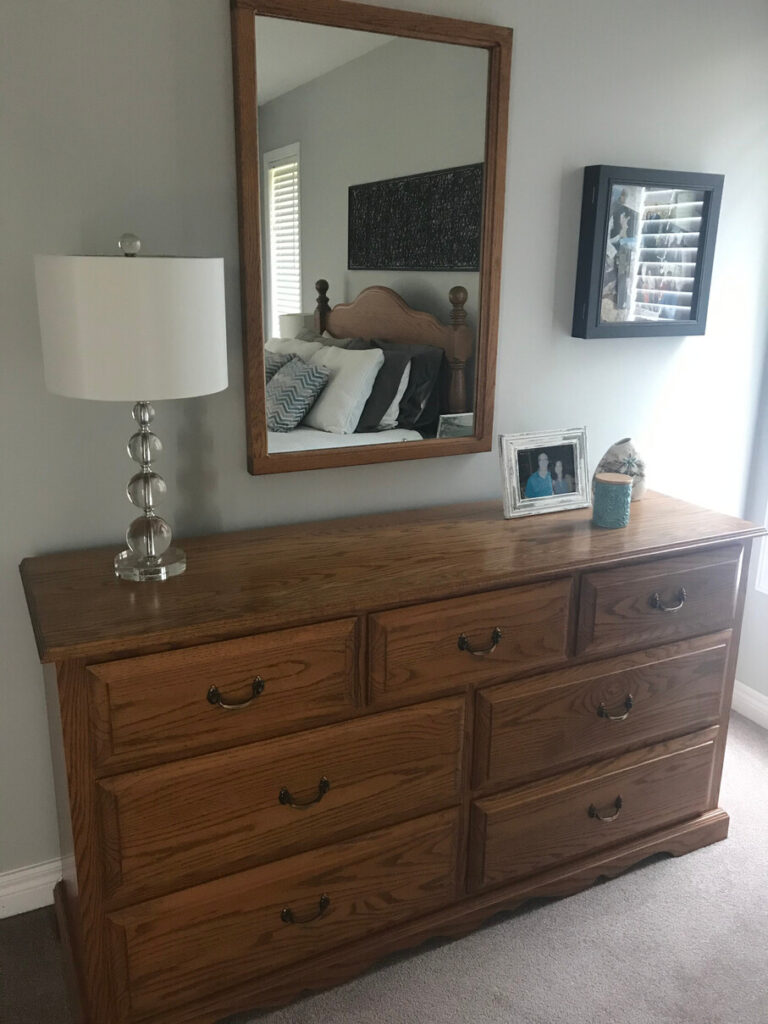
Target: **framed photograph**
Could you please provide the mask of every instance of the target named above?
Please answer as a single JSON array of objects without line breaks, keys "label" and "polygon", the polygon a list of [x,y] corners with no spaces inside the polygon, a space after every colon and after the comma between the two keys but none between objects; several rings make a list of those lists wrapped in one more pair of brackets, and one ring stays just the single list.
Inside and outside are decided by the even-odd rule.
[{"label": "framed photograph", "polygon": [[720,175],[596,165],[585,167],[572,336],[581,338],[686,335],[704,335],[717,227],[724,177]]},{"label": "framed photograph", "polygon": [[586,428],[572,428],[534,433],[500,435],[500,452],[504,499],[504,518],[586,507],[590,504],[590,484],[588,476]]},{"label": "framed photograph", "polygon": [[439,420],[436,437],[439,438],[449,438],[473,436],[474,432],[474,413],[470,412],[469,413],[445,414],[440,415]]}]

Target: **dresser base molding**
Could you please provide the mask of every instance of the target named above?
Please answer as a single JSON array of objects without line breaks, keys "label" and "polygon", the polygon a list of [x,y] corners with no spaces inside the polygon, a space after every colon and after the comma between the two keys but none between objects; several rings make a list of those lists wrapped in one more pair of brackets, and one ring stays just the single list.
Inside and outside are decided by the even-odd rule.
[{"label": "dresser base molding", "polygon": [[[719,808],[695,818],[603,852],[504,887],[468,899],[430,915],[390,929],[349,946],[337,948],[315,959],[281,971],[279,978],[264,977],[247,986],[228,990],[188,1007],[167,1010],[158,1016],[145,1018],[146,1024],[213,1024],[235,1013],[276,1009],[300,997],[345,983],[394,953],[415,948],[431,939],[456,939],[474,930],[499,912],[515,910],[530,900],[541,898],[563,898],[588,888],[602,878],[612,878],[657,854],[681,855],[725,839],[728,833],[729,815]],[[82,1016],[76,1017],[77,1024],[98,1024]],[[61,936],[66,950],[70,948],[66,936]]]},{"label": "dresser base molding", "polygon": [[62,950],[63,971],[69,1008],[73,1019],[78,1024],[89,1024],[84,1012],[83,984],[79,971],[73,945],[73,932],[66,894],[66,883],[61,879],[54,887],[53,899],[57,928]]}]

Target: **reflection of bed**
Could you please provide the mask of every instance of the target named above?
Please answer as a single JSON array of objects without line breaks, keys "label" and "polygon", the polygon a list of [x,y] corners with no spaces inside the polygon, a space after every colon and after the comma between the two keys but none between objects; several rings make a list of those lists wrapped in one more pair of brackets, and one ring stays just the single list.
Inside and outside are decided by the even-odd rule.
[{"label": "reflection of bed", "polygon": [[450,289],[449,298],[452,307],[449,315],[450,323],[446,326],[430,313],[414,310],[394,290],[381,286],[374,286],[364,289],[351,303],[339,304],[331,309],[327,295],[329,283],[322,279],[315,282],[318,294],[315,323],[318,333],[326,332],[336,338],[384,338],[389,341],[435,346],[444,350],[449,370],[449,381],[447,392],[441,403],[441,412],[458,413],[469,411],[466,390],[466,365],[474,350],[474,343],[464,306],[468,296],[465,288],[457,286]]},{"label": "reflection of bed", "polygon": [[350,447],[416,440],[421,440],[422,436],[418,431],[399,428],[384,431],[346,434],[336,434],[301,426],[287,433],[268,432],[269,454],[292,451],[317,450],[330,447]]},{"label": "reflection of bed", "polygon": [[[450,324],[443,324],[431,314],[412,309],[394,290],[379,286],[365,288],[352,303],[340,304],[331,309],[327,296],[328,282],[320,279],[316,285],[318,296],[313,328],[309,328],[300,315],[281,318],[281,328],[292,326],[298,335],[267,341],[267,349],[286,358],[291,351],[303,360],[328,366],[342,358],[338,350],[347,347],[353,361],[360,349],[369,351],[390,350],[386,360],[392,359],[402,375],[401,387],[389,406],[385,401],[386,417],[367,419],[356,412],[354,419],[334,427],[326,414],[333,405],[330,392],[322,392],[303,420],[292,429],[277,427],[268,431],[268,452],[274,453],[386,444],[417,440],[434,435],[439,414],[467,411],[465,366],[473,351],[473,340],[464,308],[468,292],[462,286],[453,287],[449,294],[451,305]],[[346,389],[346,395],[357,396],[365,403],[365,388],[370,392],[373,380]],[[414,369],[418,364],[423,383],[416,385]],[[380,397],[385,386],[377,377],[375,388]],[[420,387],[429,388],[422,405]],[[320,407],[325,397],[329,399],[321,414]],[[388,386],[399,379],[390,374]],[[408,371],[402,371],[403,363],[397,360],[406,360]],[[379,423],[394,429],[376,429]],[[420,368],[429,363],[429,374]],[[339,356],[325,356],[333,349]],[[350,363],[345,354],[341,364]],[[413,418],[414,404],[418,415]],[[437,349],[444,353],[442,361]]]}]

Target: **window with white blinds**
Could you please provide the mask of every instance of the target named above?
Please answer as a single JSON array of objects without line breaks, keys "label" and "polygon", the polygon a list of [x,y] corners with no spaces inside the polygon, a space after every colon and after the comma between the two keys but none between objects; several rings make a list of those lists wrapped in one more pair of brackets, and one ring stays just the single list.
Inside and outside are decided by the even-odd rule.
[{"label": "window with white blinds", "polygon": [[279,317],[284,314],[301,313],[300,198],[300,151],[299,142],[264,154],[264,172],[268,219],[267,232],[269,295],[269,324],[271,336],[279,336]]},{"label": "window with white blinds", "polygon": [[629,316],[629,320],[690,320],[700,243],[700,233],[705,194],[700,191],[643,188],[640,214],[639,257]]}]

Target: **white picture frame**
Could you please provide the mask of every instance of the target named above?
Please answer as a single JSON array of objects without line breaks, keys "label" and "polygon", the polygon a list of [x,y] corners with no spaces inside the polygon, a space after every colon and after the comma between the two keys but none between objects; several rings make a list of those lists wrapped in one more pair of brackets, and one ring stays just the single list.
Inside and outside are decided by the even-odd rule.
[{"label": "white picture frame", "polygon": [[588,465],[586,427],[500,435],[499,442],[505,518],[582,508],[591,505]]}]

